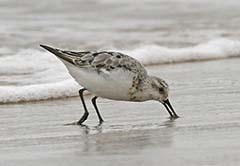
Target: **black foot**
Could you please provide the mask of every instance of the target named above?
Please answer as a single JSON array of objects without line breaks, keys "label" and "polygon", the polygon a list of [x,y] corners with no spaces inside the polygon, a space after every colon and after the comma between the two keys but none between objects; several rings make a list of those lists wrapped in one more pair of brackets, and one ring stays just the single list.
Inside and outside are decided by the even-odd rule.
[{"label": "black foot", "polygon": [[65,124],[63,125],[78,125],[78,122],[74,122]]},{"label": "black foot", "polygon": [[90,113],[86,112],[84,114],[79,121],[71,123],[64,124],[67,125],[75,125],[86,126],[82,124],[87,118],[89,114]]},{"label": "black foot", "polygon": [[81,118],[77,123],[77,125],[82,125],[82,124],[87,118],[89,114],[88,112],[85,112],[83,116]]}]

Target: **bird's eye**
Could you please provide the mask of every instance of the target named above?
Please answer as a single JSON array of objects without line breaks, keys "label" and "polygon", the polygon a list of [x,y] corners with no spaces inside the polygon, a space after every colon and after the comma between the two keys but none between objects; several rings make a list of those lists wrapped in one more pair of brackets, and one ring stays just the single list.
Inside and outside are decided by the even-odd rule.
[{"label": "bird's eye", "polygon": [[165,90],[163,88],[159,88],[159,92],[163,92]]}]

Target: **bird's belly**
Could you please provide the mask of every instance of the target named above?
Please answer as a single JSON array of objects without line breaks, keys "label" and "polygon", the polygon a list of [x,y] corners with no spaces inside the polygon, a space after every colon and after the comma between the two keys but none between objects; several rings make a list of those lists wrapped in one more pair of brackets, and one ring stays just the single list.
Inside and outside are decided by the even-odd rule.
[{"label": "bird's belly", "polygon": [[129,91],[129,90],[132,85],[132,75],[127,72],[124,72],[121,70],[112,71],[111,73],[99,73],[93,70],[90,70],[78,68],[74,66],[69,67],[68,65],[67,67],[69,71],[69,72],[76,81],[82,86],[92,93],[100,97],[102,97],[115,100],[122,100],[126,101],[130,100]]}]

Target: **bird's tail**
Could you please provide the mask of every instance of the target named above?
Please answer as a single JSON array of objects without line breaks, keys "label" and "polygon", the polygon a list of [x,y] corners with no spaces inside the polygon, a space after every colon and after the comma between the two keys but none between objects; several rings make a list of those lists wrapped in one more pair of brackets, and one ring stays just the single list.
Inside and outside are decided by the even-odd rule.
[{"label": "bird's tail", "polygon": [[64,60],[72,64],[76,64],[73,62],[76,60],[76,56],[70,54],[70,52],[61,50],[54,48],[44,45],[39,45],[42,47],[55,55],[62,60]]}]

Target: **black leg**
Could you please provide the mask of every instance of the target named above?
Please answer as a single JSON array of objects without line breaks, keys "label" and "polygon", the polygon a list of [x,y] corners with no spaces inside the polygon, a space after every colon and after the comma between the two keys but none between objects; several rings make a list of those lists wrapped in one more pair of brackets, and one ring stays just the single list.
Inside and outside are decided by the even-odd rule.
[{"label": "black leg", "polygon": [[104,121],[103,118],[102,118],[97,106],[96,101],[96,99],[99,97],[97,96],[96,96],[92,98],[92,103],[95,109],[99,119],[99,124],[100,124]]},{"label": "black leg", "polygon": [[89,113],[86,106],[83,95],[83,92],[87,89],[84,88],[79,90],[79,94],[84,110],[84,114],[83,115],[77,123],[79,125],[81,125],[87,118],[89,114]]}]

